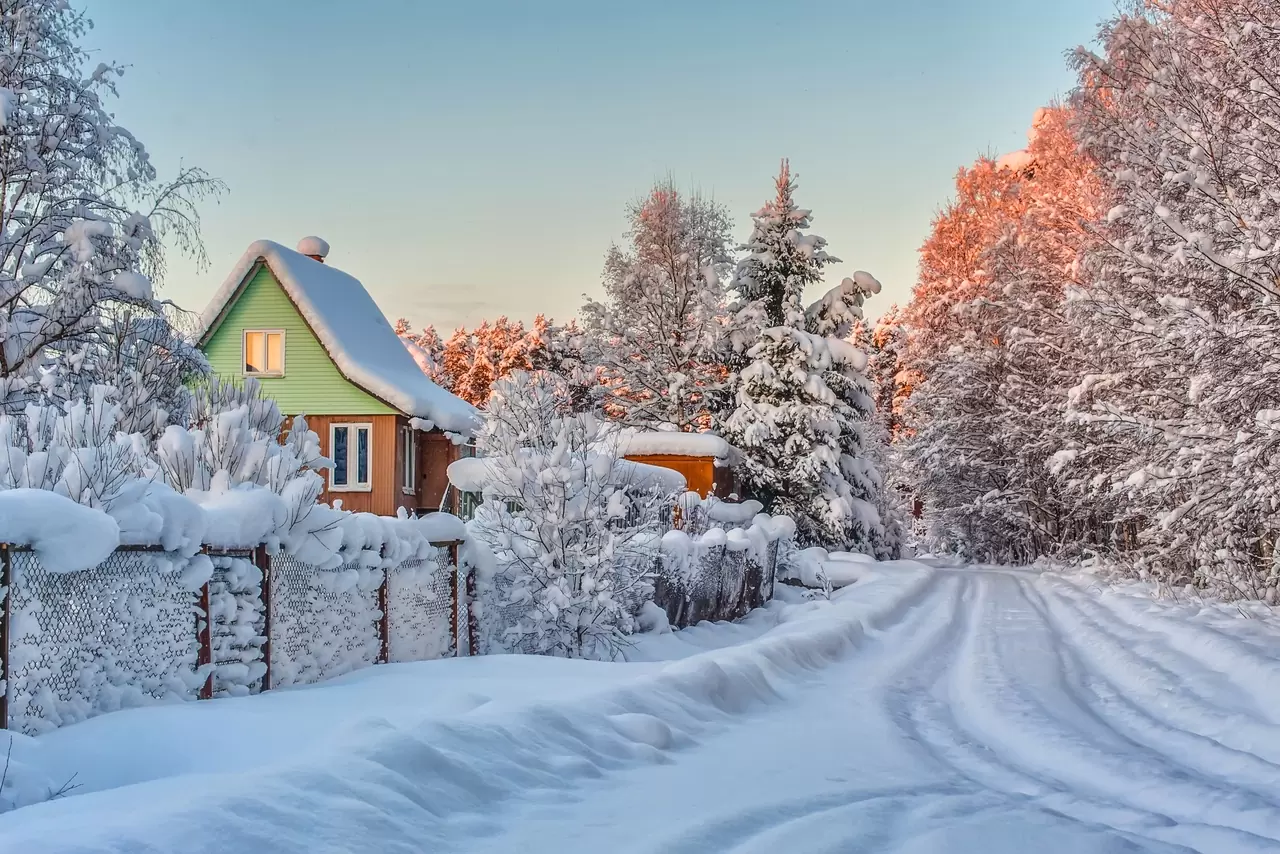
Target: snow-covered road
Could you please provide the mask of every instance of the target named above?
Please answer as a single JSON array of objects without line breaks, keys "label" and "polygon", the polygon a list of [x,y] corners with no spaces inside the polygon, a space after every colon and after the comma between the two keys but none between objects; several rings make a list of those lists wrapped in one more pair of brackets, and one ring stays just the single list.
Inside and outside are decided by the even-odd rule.
[{"label": "snow-covered road", "polygon": [[[1280,622],[1231,618],[1224,609],[1175,608],[1025,571],[936,569],[906,562],[890,565],[824,603],[772,607],[738,626],[704,627],[644,641],[635,657],[668,660],[616,665],[510,658],[378,668],[328,685],[256,698],[117,713],[60,731],[27,747],[55,775],[79,764],[88,792],[0,816],[0,851],[207,851],[744,852],[961,852],[1280,851]],[[218,732],[194,752],[189,744],[199,729]]]}]

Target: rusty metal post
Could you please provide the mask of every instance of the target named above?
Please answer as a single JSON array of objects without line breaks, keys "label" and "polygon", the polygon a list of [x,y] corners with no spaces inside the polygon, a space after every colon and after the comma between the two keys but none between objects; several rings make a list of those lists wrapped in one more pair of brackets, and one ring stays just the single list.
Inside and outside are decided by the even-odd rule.
[{"label": "rusty metal post", "polygon": [[390,569],[383,569],[384,576],[378,588],[378,604],[381,614],[378,627],[380,640],[380,650],[378,663],[388,663],[390,659],[390,648],[389,593]]},{"label": "rusty metal post", "polygon": [[450,556],[452,563],[450,570],[450,600],[450,635],[453,648],[451,654],[455,657],[460,655],[459,617],[460,596],[459,585],[459,572],[456,559],[454,559],[455,549],[450,547]]},{"label": "rusty metal post", "polygon": [[[212,628],[210,595],[209,582],[202,584],[199,594],[199,611],[196,622],[198,650],[197,655],[197,668],[213,664],[212,643]],[[214,677],[211,669],[198,694],[198,698],[204,700],[212,699],[214,687]]]},{"label": "rusty metal post", "polygon": [[0,694],[0,729],[8,729],[8,698],[11,691],[11,676],[9,668],[10,642],[9,634],[11,607],[13,593],[11,549],[8,544],[0,543],[0,588],[3,592],[3,599],[0,603],[0,676],[4,681],[4,689]]},{"label": "rusty metal post", "polygon": [[[468,655],[479,655],[479,626],[475,606],[478,596],[476,571],[472,568],[467,571],[465,585],[468,640]],[[455,543],[450,546],[450,554],[455,566],[458,566],[458,545]]]},{"label": "rusty metal post", "polygon": [[263,605],[263,632],[264,640],[262,651],[265,667],[260,690],[264,692],[272,689],[272,638],[273,622],[271,557],[265,545],[259,545],[254,552],[254,560],[262,575],[261,586],[261,597]]}]

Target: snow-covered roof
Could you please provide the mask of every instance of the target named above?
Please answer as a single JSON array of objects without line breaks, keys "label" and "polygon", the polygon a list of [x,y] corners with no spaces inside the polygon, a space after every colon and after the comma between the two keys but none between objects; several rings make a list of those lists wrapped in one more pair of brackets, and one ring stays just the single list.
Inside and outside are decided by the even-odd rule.
[{"label": "snow-covered roof", "polygon": [[[679,473],[667,468],[625,460],[616,460],[617,472],[631,485],[642,489],[653,488],[674,492],[681,492],[688,486],[685,477]],[[466,492],[482,492],[489,481],[494,477],[492,465],[495,458],[479,457],[464,457],[450,463],[447,469],[447,475],[450,482],[456,489]]]},{"label": "snow-covered roof", "polygon": [[270,240],[259,240],[250,245],[202,314],[199,340],[203,343],[214,330],[257,264],[266,264],[345,378],[407,415],[431,421],[437,427],[450,432],[471,434],[481,423],[474,407],[432,382],[418,366],[370,295],[355,277]]},{"label": "snow-covered roof", "polygon": [[672,431],[625,431],[619,439],[619,451],[625,456],[666,456],[709,457],[723,461],[729,460],[737,452],[726,440],[716,434]]}]

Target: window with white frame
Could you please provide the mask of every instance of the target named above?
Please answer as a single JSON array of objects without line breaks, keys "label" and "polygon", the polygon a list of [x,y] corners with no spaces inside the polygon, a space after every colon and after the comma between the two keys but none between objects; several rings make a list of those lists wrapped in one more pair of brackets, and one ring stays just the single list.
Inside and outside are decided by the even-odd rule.
[{"label": "window with white frame", "polygon": [[284,377],[285,334],[284,330],[245,330],[243,337],[244,375],[251,376]]},{"label": "window with white frame", "polygon": [[402,463],[402,493],[407,494],[414,494],[416,490],[416,478],[417,444],[415,440],[415,431],[407,426],[402,426],[400,430],[402,453],[401,459]]},{"label": "window with white frame", "polygon": [[330,427],[330,455],[333,465],[329,472],[329,491],[370,491],[372,466],[372,425],[367,423],[332,423]]}]

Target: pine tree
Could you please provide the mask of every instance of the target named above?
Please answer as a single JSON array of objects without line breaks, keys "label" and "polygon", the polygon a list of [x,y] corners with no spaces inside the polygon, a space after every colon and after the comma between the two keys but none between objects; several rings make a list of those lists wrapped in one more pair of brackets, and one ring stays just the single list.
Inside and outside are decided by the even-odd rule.
[{"label": "pine tree", "polygon": [[874,552],[873,541],[884,533],[874,503],[880,477],[865,457],[865,424],[874,407],[864,374],[866,355],[831,333],[848,332],[861,313],[862,300],[880,287],[867,273],[844,281],[806,312],[802,302],[806,286],[821,281],[823,268],[837,260],[825,253],[825,239],[801,231],[809,226],[811,212],[797,208],[793,198],[795,183],[786,160],[775,183],[776,197],[753,216],[754,228],[732,280],[739,296],[731,341],[740,366],[733,380],[735,409],[723,420],[723,434],[744,453],[741,472],[747,490],[775,513],[792,516],[800,542]]}]

